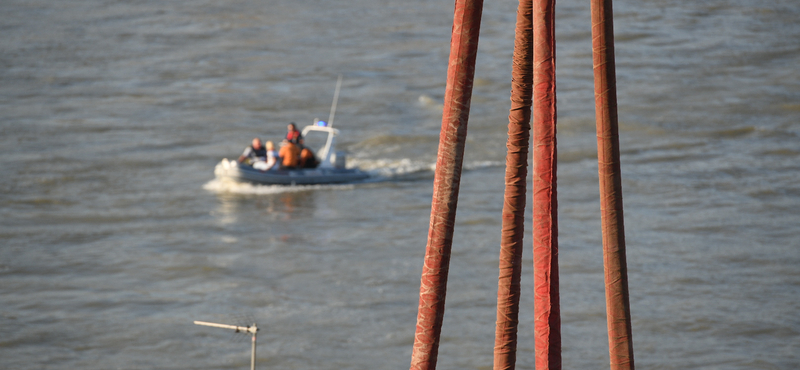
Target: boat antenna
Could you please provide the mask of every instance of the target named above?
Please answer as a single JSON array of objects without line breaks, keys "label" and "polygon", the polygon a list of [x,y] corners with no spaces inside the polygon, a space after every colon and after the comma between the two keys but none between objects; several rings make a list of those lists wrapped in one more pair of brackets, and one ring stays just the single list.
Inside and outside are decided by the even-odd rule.
[{"label": "boat antenna", "polygon": [[331,127],[333,126],[334,118],[340,90],[342,79],[342,74],[340,74],[339,73],[336,87],[332,105],[328,121],[328,126]]},{"label": "boat antenna", "polygon": [[244,332],[252,334],[252,340],[251,363],[251,370],[255,370],[256,354],[256,337],[258,329],[257,325],[254,323],[251,325],[246,327],[233,325],[220,324],[207,322],[198,321],[194,321],[194,324],[199,325],[235,330],[235,332]]}]

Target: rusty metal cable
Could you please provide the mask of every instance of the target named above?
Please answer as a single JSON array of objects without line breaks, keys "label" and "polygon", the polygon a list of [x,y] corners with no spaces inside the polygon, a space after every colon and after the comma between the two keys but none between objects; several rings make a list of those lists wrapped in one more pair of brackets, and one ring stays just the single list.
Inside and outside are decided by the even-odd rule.
[{"label": "rusty metal cable", "polygon": [[555,43],[554,24],[555,0],[535,0],[533,7],[534,64],[533,127],[533,228],[535,341],[536,361],[536,369],[561,369],[560,301],[559,292],[557,198],[556,108]]},{"label": "rusty metal cable", "polygon": [[630,305],[629,298],[623,215],[616,87],[612,0],[592,0],[591,8],[596,115],[600,191],[607,316],[609,342],[610,366],[612,370],[634,369]]},{"label": "rusty metal cable", "polygon": [[528,160],[530,140],[533,73],[533,41],[532,0],[519,0],[517,14],[514,53],[512,64],[511,106],[509,110],[504,203],[502,213],[502,227],[500,248],[496,327],[494,353],[494,370],[514,370],[516,357],[520,292],[521,263],[523,248],[524,221],[526,204]]},{"label": "rusty metal cable", "polygon": [[483,0],[456,0],[446,90],[434,183],[429,232],[420,287],[420,297],[415,338],[410,369],[423,370],[433,370],[436,366],[441,328],[444,315],[446,288],[455,219],[472,90],[483,3]]}]

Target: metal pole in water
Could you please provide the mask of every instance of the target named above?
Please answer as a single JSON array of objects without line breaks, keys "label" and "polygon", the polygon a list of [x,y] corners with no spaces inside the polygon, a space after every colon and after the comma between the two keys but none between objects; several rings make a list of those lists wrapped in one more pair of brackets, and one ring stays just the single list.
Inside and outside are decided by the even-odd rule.
[{"label": "metal pole in water", "polygon": [[254,323],[250,326],[245,327],[241,326],[214,323],[199,321],[194,321],[194,324],[198,325],[214,327],[234,330],[236,332],[244,332],[252,334],[251,366],[251,370],[255,370],[256,356],[256,338],[258,330],[259,330],[256,324]]},{"label": "metal pole in water", "polygon": [[520,0],[517,13],[514,51],[512,64],[511,105],[509,113],[504,202],[502,213],[502,230],[500,244],[499,271],[497,301],[497,313],[493,370],[511,370],[515,368],[517,345],[519,309],[525,211],[526,206],[528,162],[531,126],[531,108],[533,92],[533,29],[532,0]]},{"label": "metal pole in water", "polygon": [[620,161],[614,49],[612,0],[591,0],[591,16],[592,32],[598,154],[605,283],[610,362],[610,369],[615,370],[634,370],[630,305],[629,298],[623,212]]},{"label": "metal pole in water", "polygon": [[337,107],[339,94],[342,81],[342,76],[343,75],[339,74],[336,87],[331,109],[328,121],[328,125],[329,127],[333,127],[333,123],[335,115],[336,107]]},{"label": "metal pole in water", "polygon": [[253,333],[252,337],[252,341],[251,362],[251,370],[255,370],[256,356],[256,350],[257,346],[256,339],[257,336],[256,333]]},{"label": "metal pole in water", "polygon": [[433,188],[433,195],[429,231],[423,268],[421,277],[420,296],[416,329],[410,370],[435,370],[441,329],[444,315],[446,288],[463,158],[473,83],[483,1],[479,0],[456,0],[442,122]]}]

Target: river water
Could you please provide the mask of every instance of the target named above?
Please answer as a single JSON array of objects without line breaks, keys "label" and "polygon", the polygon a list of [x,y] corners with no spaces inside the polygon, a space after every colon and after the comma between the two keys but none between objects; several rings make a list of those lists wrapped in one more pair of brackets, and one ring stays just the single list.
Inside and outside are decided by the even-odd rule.
[{"label": "river water", "polygon": [[[4,0],[0,4],[0,239],[0,369],[243,369],[250,365],[248,336],[192,324],[196,320],[245,325],[258,322],[258,368],[293,369],[403,369],[410,363],[449,48],[453,1],[374,2],[370,1],[205,0],[201,1]],[[800,47],[800,3],[793,1],[623,1],[614,2],[623,177],[634,348],[638,367],[650,369],[792,369],[800,367]],[[491,369],[506,132],[516,2],[504,0],[485,3],[439,362],[439,369]],[[608,367],[594,121],[589,1],[561,0],[557,5],[558,172],[563,360],[565,369],[599,369]],[[327,118],[338,74],[344,80],[335,120],[351,165],[370,171],[375,180],[365,184],[287,188],[230,184],[214,180],[213,167],[223,158],[235,158],[254,136],[277,141],[292,120],[301,126]],[[518,369],[533,369],[532,256],[526,239]]]}]

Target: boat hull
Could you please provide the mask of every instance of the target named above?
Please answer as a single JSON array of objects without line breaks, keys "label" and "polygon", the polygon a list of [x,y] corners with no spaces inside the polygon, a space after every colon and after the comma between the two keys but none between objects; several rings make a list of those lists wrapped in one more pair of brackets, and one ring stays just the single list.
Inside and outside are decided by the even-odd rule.
[{"label": "boat hull", "polygon": [[226,177],[238,181],[269,185],[303,185],[326,184],[337,184],[357,182],[368,178],[369,174],[358,169],[330,168],[299,169],[287,170],[272,170],[264,171],[255,169],[250,166],[240,164],[234,161],[223,160],[215,167],[215,175],[218,177]]}]

